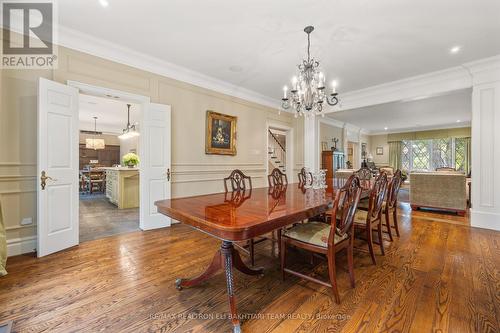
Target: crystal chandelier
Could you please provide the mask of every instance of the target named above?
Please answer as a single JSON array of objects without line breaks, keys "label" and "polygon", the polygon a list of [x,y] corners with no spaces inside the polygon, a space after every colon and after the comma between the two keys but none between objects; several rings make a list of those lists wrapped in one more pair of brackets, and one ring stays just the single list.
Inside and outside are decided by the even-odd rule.
[{"label": "crystal chandelier", "polygon": [[339,101],[337,97],[336,86],[336,81],[332,81],[332,89],[330,94],[325,93],[325,75],[319,71],[319,62],[310,57],[310,34],[314,31],[314,26],[308,26],[303,30],[306,32],[308,41],[307,50],[307,60],[303,60],[298,66],[299,72],[298,76],[292,77],[292,86],[290,92],[290,96],[288,96],[288,88],[286,85],[283,89],[282,108],[286,110],[291,107],[295,112],[295,117],[304,115],[307,116],[311,114],[324,116],[323,109],[323,103],[326,101],[329,105],[333,106],[337,105]]}]

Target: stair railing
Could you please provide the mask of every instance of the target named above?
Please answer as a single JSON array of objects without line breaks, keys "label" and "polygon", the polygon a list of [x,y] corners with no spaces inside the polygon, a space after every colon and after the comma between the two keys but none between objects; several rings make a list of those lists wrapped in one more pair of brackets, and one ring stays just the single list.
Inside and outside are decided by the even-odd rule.
[{"label": "stair railing", "polygon": [[271,157],[278,166],[281,166],[281,171],[285,173],[286,163],[286,150],[281,143],[274,134],[269,130],[268,129],[269,135],[269,153],[271,153]]}]

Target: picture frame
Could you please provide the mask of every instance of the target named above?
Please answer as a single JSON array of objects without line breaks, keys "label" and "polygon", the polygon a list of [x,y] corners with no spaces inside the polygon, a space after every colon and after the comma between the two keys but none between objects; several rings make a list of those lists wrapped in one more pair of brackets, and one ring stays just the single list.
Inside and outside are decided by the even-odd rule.
[{"label": "picture frame", "polygon": [[329,150],[328,146],[328,142],[321,142],[322,150],[323,151],[327,151]]},{"label": "picture frame", "polygon": [[206,133],[205,152],[206,154],[227,155],[235,156],[237,152],[236,149],[236,135],[237,117],[223,114],[210,110],[206,110]]},{"label": "picture frame", "polygon": [[348,155],[353,155],[353,148],[351,147],[349,148],[348,149]]},{"label": "picture frame", "polygon": [[383,155],[383,147],[377,147],[376,150],[376,155]]}]

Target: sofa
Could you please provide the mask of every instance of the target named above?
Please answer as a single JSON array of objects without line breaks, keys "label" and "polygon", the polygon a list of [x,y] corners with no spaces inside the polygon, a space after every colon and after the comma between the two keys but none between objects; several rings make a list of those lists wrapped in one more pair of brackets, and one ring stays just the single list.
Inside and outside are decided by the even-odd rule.
[{"label": "sofa", "polygon": [[456,172],[447,172],[440,171],[436,172],[414,172],[410,173],[410,204],[413,210],[421,208],[432,208],[440,210],[451,211],[455,212],[461,216],[465,215],[467,208],[467,192],[466,177],[464,173]]}]

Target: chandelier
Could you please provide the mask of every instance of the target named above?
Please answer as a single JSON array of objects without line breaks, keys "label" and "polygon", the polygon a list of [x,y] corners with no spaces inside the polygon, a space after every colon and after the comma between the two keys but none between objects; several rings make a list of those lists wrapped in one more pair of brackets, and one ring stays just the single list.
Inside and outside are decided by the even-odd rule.
[{"label": "chandelier", "polygon": [[283,89],[282,108],[286,110],[293,107],[295,117],[304,115],[307,116],[311,114],[324,116],[323,109],[323,103],[326,101],[329,105],[333,106],[337,105],[339,101],[337,97],[336,87],[337,85],[336,81],[332,81],[332,89],[330,94],[325,93],[325,75],[319,69],[320,63],[310,56],[310,34],[314,31],[314,26],[308,26],[303,30],[306,32],[308,41],[307,48],[307,60],[303,60],[298,66],[299,72],[298,76],[292,77],[292,84],[290,92],[290,96],[288,96],[288,88],[286,85]]},{"label": "chandelier", "polygon": [[96,128],[97,117],[93,117],[95,126],[94,127],[94,137],[92,138],[87,138],[86,141],[86,148],[91,149],[98,150],[105,149],[105,143],[104,139],[100,139],[96,137],[99,135]]},{"label": "chandelier", "polygon": [[136,124],[131,124],[130,121],[130,108],[131,104],[127,104],[127,124],[125,128],[123,129],[122,134],[118,136],[121,139],[128,139],[130,138],[139,136],[139,132],[137,131]]}]

